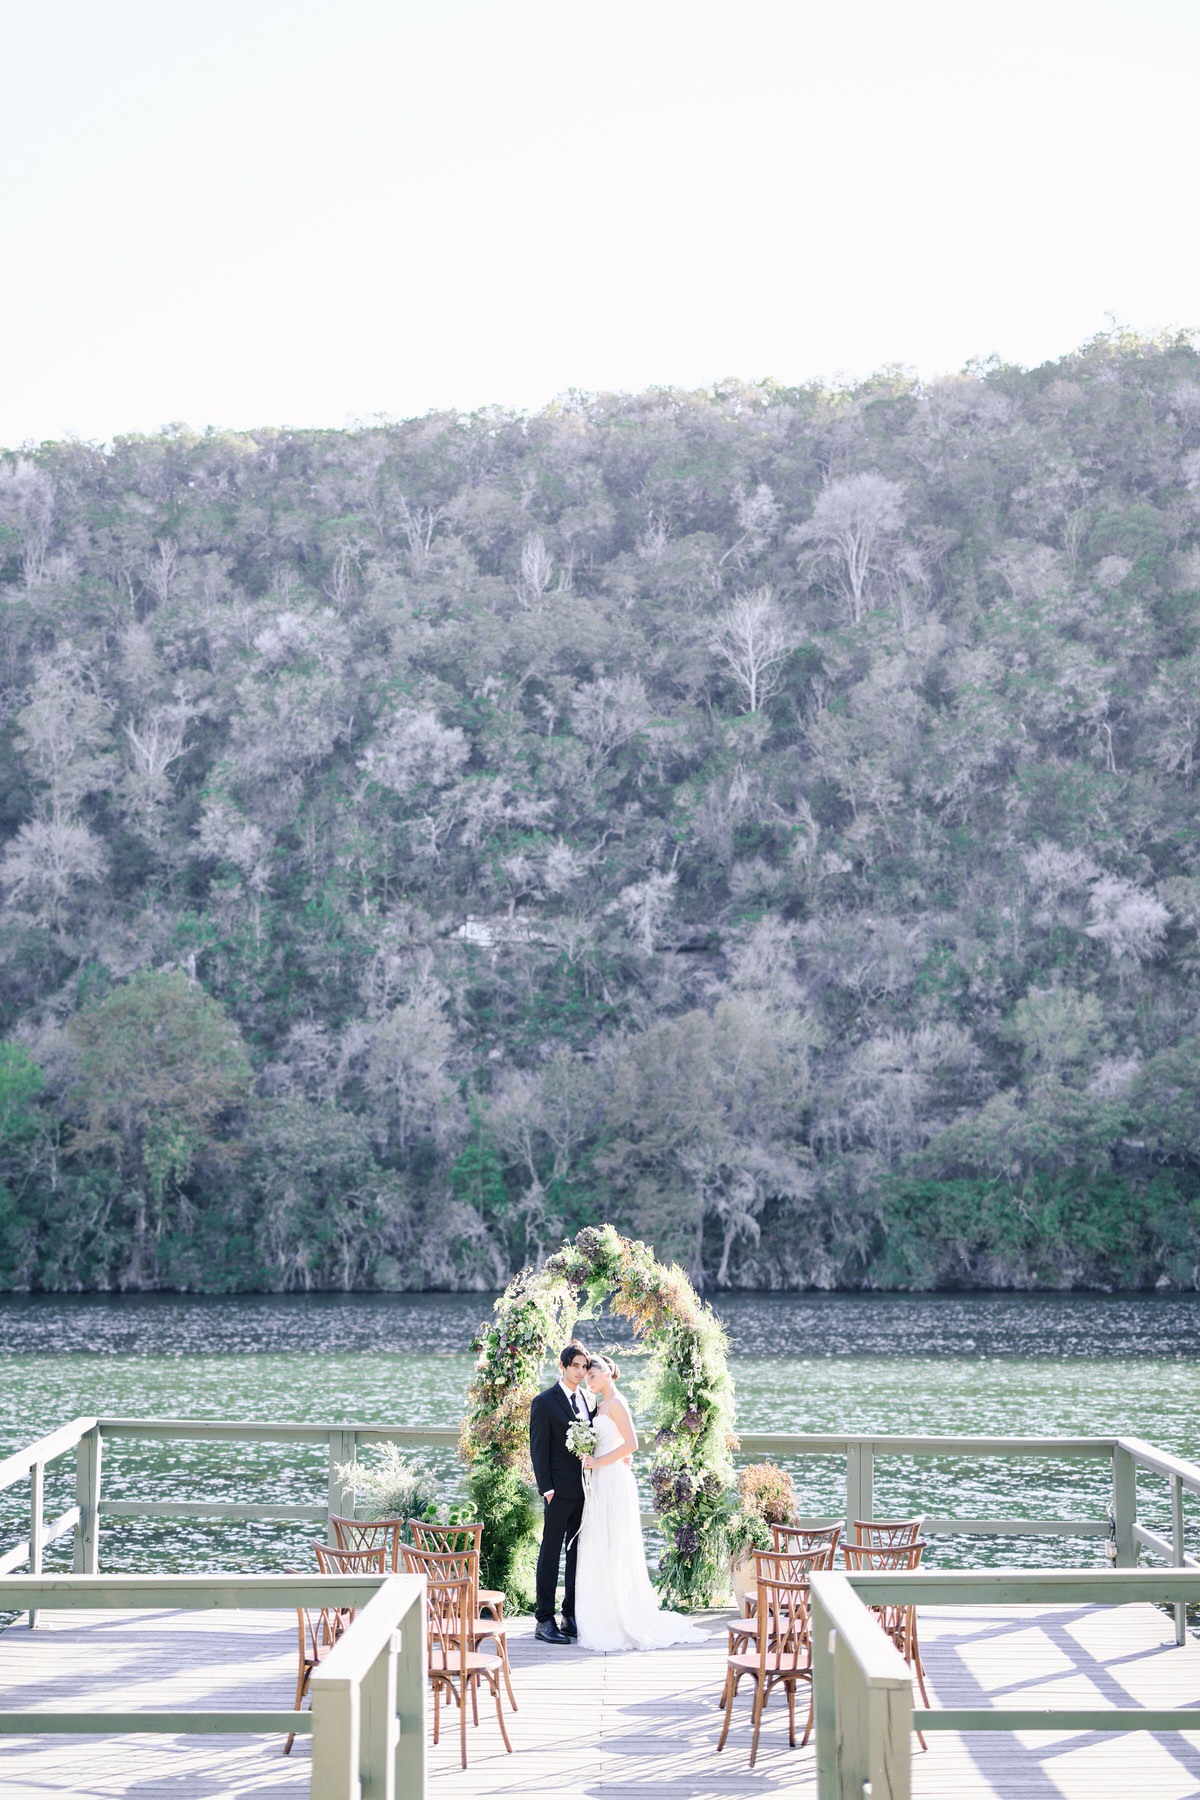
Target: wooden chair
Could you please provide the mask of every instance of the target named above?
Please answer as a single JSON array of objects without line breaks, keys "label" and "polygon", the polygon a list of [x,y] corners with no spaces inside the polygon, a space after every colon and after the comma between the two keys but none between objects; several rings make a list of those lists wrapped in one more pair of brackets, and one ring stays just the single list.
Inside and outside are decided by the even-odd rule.
[{"label": "wooden chair", "polygon": [[924,1522],[924,1515],[915,1519],[901,1520],[856,1520],[852,1521],[853,1543],[883,1548],[911,1544],[919,1540]]},{"label": "wooden chair", "polygon": [[450,1551],[427,1550],[411,1545],[402,1545],[402,1552],[407,1570],[425,1577],[427,1581],[468,1581],[471,1593],[471,1604],[467,1612],[469,1648],[474,1653],[483,1643],[491,1642],[500,1665],[510,1705],[514,1711],[518,1710],[512,1683],[507,1647],[507,1626],[502,1620],[483,1616],[480,1611],[478,1580],[479,1558],[476,1550]]},{"label": "wooden chair", "polygon": [[[889,1603],[870,1606],[870,1610],[914,1671],[924,1706],[928,1708],[930,1704],[920,1652],[915,1605]],[[919,1566],[926,1543],[918,1539],[912,1542],[883,1545],[845,1543],[842,1548],[847,1572],[881,1572],[895,1570],[914,1569]],[[926,1748],[924,1737],[918,1729],[917,1735],[922,1747]]]},{"label": "wooden chair", "polygon": [[[777,1581],[808,1584],[811,1572],[832,1567],[827,1546],[807,1551],[757,1551],[753,1553],[756,1580],[761,1577]],[[751,1640],[757,1640],[758,1632],[757,1592],[747,1596],[745,1616],[736,1624],[728,1627],[730,1654],[747,1647]]]},{"label": "wooden chair", "polygon": [[817,1527],[792,1526],[781,1524],[771,1524],[774,1551],[807,1553],[813,1551],[826,1552],[828,1560],[821,1567],[833,1568],[837,1546],[843,1530],[843,1523],[839,1522],[827,1526]]},{"label": "wooden chair", "polygon": [[[412,1518],[408,1523],[413,1545],[422,1549],[438,1552],[474,1551],[481,1558],[483,1523],[470,1523],[453,1526],[446,1526]],[[477,1597],[479,1610],[500,1622],[503,1617],[504,1591],[480,1587]]]},{"label": "wooden chair", "polygon": [[502,1665],[498,1655],[481,1653],[471,1647],[476,1585],[469,1579],[430,1579],[427,1575],[428,1671],[434,1698],[433,1742],[439,1742],[442,1695],[459,1706],[461,1762],[467,1768],[467,1697],[470,1692],[474,1719],[478,1723],[477,1695],[480,1683],[486,1680],[494,1700],[500,1732],[507,1752],[513,1753],[503,1717],[500,1683]]},{"label": "wooden chair", "polygon": [[[355,1610],[341,1605],[318,1608],[297,1608],[299,1665],[294,1710],[299,1711],[309,1687],[312,1674],[353,1620]],[[320,1573],[362,1572],[386,1574],[384,1550],[343,1551],[313,1542]],[[289,1754],[295,1738],[295,1732],[288,1734],[282,1754]]]},{"label": "wooden chair", "polygon": [[339,1548],[351,1550],[372,1550],[383,1547],[387,1560],[387,1567],[390,1572],[399,1572],[401,1568],[400,1547],[408,1521],[397,1517],[368,1520],[359,1520],[331,1514],[329,1521]]},{"label": "wooden chair", "polygon": [[[769,1580],[760,1570],[756,1584],[755,1640],[743,1650],[729,1653],[721,1705],[726,1713],[716,1750],[723,1750],[730,1729],[733,1702],[742,1677],[749,1676],[754,1686],[750,1767],[755,1765],[763,1712],[772,1691],[782,1684],[788,1701],[790,1747],[795,1747],[795,1692],[798,1681],[808,1681],[810,1695],[809,1716],[802,1743],[807,1743],[812,1723],[812,1667],[808,1581]],[[770,1558],[773,1553],[758,1553],[758,1557]]]}]

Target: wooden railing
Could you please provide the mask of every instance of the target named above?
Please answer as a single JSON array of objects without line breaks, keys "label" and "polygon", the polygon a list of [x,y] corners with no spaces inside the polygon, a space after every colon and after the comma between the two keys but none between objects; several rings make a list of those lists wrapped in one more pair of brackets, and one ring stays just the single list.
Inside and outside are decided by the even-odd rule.
[{"label": "wooden railing", "polygon": [[104,1610],[284,1608],[346,1605],[360,1608],[353,1624],[312,1677],[312,1713],[279,1710],[109,1711],[0,1711],[0,1734],[313,1733],[313,1794],[327,1800],[422,1800],[425,1790],[424,1582],[413,1576],[283,1575],[73,1575],[32,1575],[0,1577],[0,1610]]},{"label": "wooden railing", "polygon": [[[456,1429],[349,1423],[309,1424],[251,1421],[79,1418],[0,1462],[0,1492],[27,1478],[30,1483],[28,1536],[0,1555],[0,1576],[27,1564],[33,1573],[41,1572],[45,1547],[68,1533],[74,1532],[74,1569],[84,1574],[98,1571],[100,1522],[104,1518],[187,1518],[195,1520],[279,1520],[327,1525],[329,1514],[353,1511],[353,1487],[341,1471],[354,1464],[361,1447],[383,1442],[446,1449],[458,1442]],[[747,1432],[740,1439],[742,1452],[788,1462],[834,1457],[845,1460],[844,1514],[848,1519],[874,1516],[876,1470],[880,1461],[953,1457],[1034,1462],[1089,1461],[1109,1465],[1107,1517],[935,1517],[926,1519],[926,1535],[1107,1537],[1116,1567],[1133,1567],[1143,1549],[1178,1567],[1200,1567],[1184,1546],[1184,1495],[1200,1495],[1200,1467],[1133,1437],[986,1437],[788,1434]],[[216,1500],[103,1499],[101,1491],[102,1447],[130,1439],[325,1445],[329,1471],[324,1499],[307,1504]],[[76,1461],[76,1504],[50,1522],[43,1519],[45,1469],[74,1450]],[[1138,1474],[1166,1480],[1171,1523],[1169,1537],[1138,1518]]]},{"label": "wooden railing", "polygon": [[[1185,1547],[1185,1498],[1200,1495],[1200,1467],[1133,1437],[1015,1438],[745,1433],[740,1449],[788,1463],[810,1458],[845,1458],[845,1517],[870,1518],[875,1510],[875,1474],[881,1459],[949,1457],[1043,1462],[1080,1461],[1106,1465],[1107,1517],[930,1518],[925,1523],[929,1535],[1103,1537],[1115,1569],[1077,1572],[918,1572],[892,1576],[820,1577],[820,1617],[830,1649],[814,1639],[820,1797],[863,1793],[861,1783],[881,1779],[915,1721],[923,1729],[965,1729],[963,1713],[913,1711],[905,1666],[873,1626],[861,1603],[902,1581],[916,1599],[962,1600],[1154,1599],[1173,1608],[1178,1642],[1186,1641],[1186,1605],[1200,1600],[1200,1563]],[[221,1594],[245,1582],[300,1583],[309,1594],[317,1577],[163,1577],[109,1577],[92,1589],[54,1585],[99,1578],[101,1520],[106,1517],[305,1521],[328,1526],[328,1514],[353,1511],[352,1484],[343,1472],[364,1445],[385,1442],[446,1449],[458,1439],[456,1430],[340,1423],[304,1425],[240,1421],[79,1418],[0,1463],[0,1491],[29,1479],[29,1536],[0,1556],[0,1610],[20,1603],[34,1624],[40,1605],[61,1605],[66,1592],[117,1592],[118,1582],[144,1581],[178,1606],[181,1582]],[[323,1505],[101,1498],[102,1446],[133,1438],[186,1441],[324,1444],[328,1454],[328,1481]],[[392,1767],[381,1746],[379,1715],[395,1716],[388,1683],[400,1680],[399,1718],[418,1718],[413,1639],[394,1652],[379,1649],[388,1633],[385,1608],[363,1610],[364,1631],[346,1641],[313,1679],[315,1718],[331,1720],[323,1749],[340,1771],[321,1792],[341,1796],[352,1763]],[[46,1468],[74,1451],[76,1504],[51,1522],[43,1518]],[[1166,1483],[1169,1535],[1139,1519],[1139,1478]],[[45,1546],[69,1533],[74,1533],[74,1577],[44,1577]],[[1182,1715],[1109,1713],[1091,1721],[1104,1729],[1161,1728],[1161,1720]],[[986,1729],[1016,1729],[1035,1715],[989,1713]],[[1142,1552],[1164,1559],[1170,1573],[1136,1570]],[[28,1730],[58,1729],[40,1714],[29,1716]],[[1052,1722],[1066,1728],[1080,1714],[1057,1713]],[[876,1785],[872,1792],[902,1794],[908,1789]],[[10,1575],[24,1562],[29,1577]],[[243,1714],[238,1728],[255,1729]],[[404,1731],[397,1757],[404,1764]],[[387,1788],[363,1787],[364,1796]]]},{"label": "wooden railing", "polygon": [[911,1785],[911,1731],[1200,1731],[1200,1712],[1195,1708],[919,1708],[912,1705],[911,1671],[877,1627],[868,1609],[873,1604],[1117,1605],[1147,1603],[1181,1608],[1200,1602],[1200,1571],[1177,1569],[1155,1571],[1127,1569],[1080,1571],[917,1571],[881,1574],[814,1573],[811,1580],[814,1699],[817,1742],[818,1800],[862,1800],[863,1794],[886,1794],[890,1800],[909,1800]]}]

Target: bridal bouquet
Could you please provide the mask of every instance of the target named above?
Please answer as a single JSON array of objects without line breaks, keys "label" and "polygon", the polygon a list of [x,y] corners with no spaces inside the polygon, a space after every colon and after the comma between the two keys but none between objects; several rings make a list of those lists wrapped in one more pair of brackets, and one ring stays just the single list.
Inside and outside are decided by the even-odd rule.
[{"label": "bridal bouquet", "polygon": [[597,1429],[591,1424],[577,1419],[567,1427],[566,1442],[568,1450],[581,1459],[596,1452],[598,1441]]},{"label": "bridal bouquet", "polygon": [[[595,1426],[582,1420],[576,1420],[568,1426],[566,1436],[567,1449],[581,1459],[595,1453],[598,1442],[598,1434]],[[590,1497],[591,1489],[591,1471],[585,1468],[583,1474],[585,1494]]]}]

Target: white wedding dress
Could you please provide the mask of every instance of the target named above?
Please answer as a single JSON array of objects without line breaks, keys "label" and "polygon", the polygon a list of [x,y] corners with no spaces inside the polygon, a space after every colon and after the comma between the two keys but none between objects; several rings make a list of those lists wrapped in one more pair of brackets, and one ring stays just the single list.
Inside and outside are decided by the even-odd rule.
[{"label": "white wedding dress", "polygon": [[[704,1635],[679,1614],[661,1610],[647,1572],[636,1480],[631,1467],[621,1460],[590,1472],[590,1483],[579,1540],[575,1598],[580,1647],[596,1651],[619,1651],[656,1648],[703,1640]],[[598,1412],[593,1420],[598,1436],[596,1456],[604,1456],[619,1447],[623,1435],[612,1417]]]}]

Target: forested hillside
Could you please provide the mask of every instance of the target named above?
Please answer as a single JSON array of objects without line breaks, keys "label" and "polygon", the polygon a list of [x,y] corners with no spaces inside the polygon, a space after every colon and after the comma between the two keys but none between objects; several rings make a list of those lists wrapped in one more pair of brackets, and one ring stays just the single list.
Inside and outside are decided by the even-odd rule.
[{"label": "forested hillside", "polygon": [[1200,838],[1200,358],[1187,341],[1108,337],[1032,372],[994,363],[927,386],[890,372],[852,391],[728,384],[707,392],[572,397],[531,418],[491,410],[335,431],[190,432],[23,449],[0,458],[1,720],[0,1286],[17,1287],[492,1286],[579,1225],[607,1217],[709,1283],[757,1286],[1200,1286]]}]

